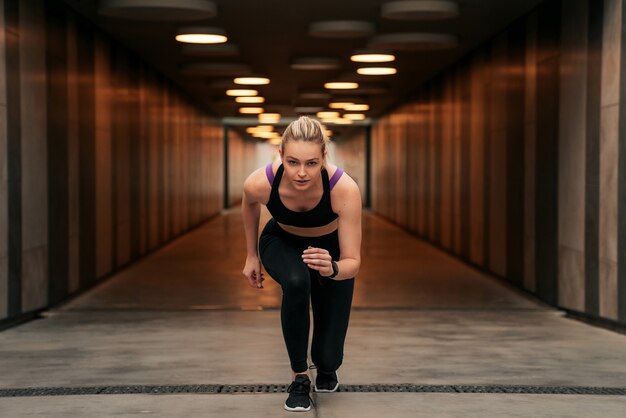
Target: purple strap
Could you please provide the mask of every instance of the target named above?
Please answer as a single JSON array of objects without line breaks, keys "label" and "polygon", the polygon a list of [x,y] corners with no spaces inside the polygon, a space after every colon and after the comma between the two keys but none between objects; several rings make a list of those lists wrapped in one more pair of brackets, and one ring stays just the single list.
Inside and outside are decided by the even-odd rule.
[{"label": "purple strap", "polygon": [[274,176],[272,168],[272,163],[269,163],[266,167],[266,175],[271,185],[274,181]]},{"label": "purple strap", "polygon": [[343,170],[342,169],[338,167],[329,182],[330,188],[331,191],[335,185],[343,174]]}]

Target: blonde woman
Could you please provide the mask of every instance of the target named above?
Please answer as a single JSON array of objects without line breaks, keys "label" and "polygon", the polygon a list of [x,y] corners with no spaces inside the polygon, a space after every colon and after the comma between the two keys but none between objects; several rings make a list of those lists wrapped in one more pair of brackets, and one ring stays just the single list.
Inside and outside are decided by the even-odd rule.
[{"label": "blonde woman", "polygon": [[[242,207],[247,246],[247,255],[243,273],[251,287],[263,289],[263,275],[261,264],[282,289],[281,318],[282,330],[292,370],[292,381],[284,408],[289,411],[307,411],[311,409],[309,368],[307,358],[308,340],[310,327],[309,304],[310,299],[314,318],[311,359],[317,370],[315,392],[334,392],[339,387],[337,371],[343,360],[343,348],[349,320],[355,278],[360,266],[361,224],[361,194],[355,181],[338,167],[326,162],[328,140],[320,123],[314,119],[303,116],[290,124],[284,132],[279,150],[280,161],[255,170],[245,181]],[[260,204],[265,204],[272,217],[263,230],[257,246]]]}]

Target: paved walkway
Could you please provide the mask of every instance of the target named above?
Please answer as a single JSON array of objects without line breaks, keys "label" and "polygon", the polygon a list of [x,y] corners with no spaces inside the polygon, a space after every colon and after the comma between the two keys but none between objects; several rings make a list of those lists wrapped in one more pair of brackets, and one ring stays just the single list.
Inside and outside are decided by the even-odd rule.
[{"label": "paved walkway", "polygon": [[[290,380],[289,364],[280,329],[280,287],[268,277],[263,290],[250,288],[241,274],[245,257],[243,229],[239,210],[228,211],[82,295],[47,313],[43,318],[0,332],[0,417],[60,416],[265,417],[295,416],[281,409],[287,394],[280,392]],[[363,263],[356,283],[351,322],[346,342],[344,363],[338,373],[344,392],[312,395],[317,407],[304,415],[319,417],[537,417],[626,417],[626,336],[565,318],[563,314],[476,270],[373,215],[364,214]],[[258,392],[263,384],[279,393]],[[361,392],[357,390],[376,391],[400,390],[404,392]],[[269,218],[264,211],[262,225]]]}]

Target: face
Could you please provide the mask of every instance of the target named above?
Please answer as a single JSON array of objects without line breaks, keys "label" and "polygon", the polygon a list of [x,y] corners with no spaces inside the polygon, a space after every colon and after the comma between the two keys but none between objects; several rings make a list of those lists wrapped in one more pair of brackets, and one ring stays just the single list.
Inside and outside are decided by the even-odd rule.
[{"label": "face", "polygon": [[312,142],[297,140],[289,140],[284,145],[283,152],[280,153],[284,168],[284,177],[297,189],[305,190],[309,188],[321,178],[321,168],[324,161],[320,144]]}]

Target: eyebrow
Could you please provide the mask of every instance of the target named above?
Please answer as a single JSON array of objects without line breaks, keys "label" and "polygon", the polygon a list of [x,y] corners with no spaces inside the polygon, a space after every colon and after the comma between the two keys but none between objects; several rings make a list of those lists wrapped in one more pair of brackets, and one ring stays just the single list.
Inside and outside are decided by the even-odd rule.
[{"label": "eyebrow", "polygon": [[[285,157],[288,158],[292,159],[296,161],[300,161],[297,158],[290,156]],[[320,159],[317,157],[315,158],[313,158],[306,161],[316,161]]]}]

